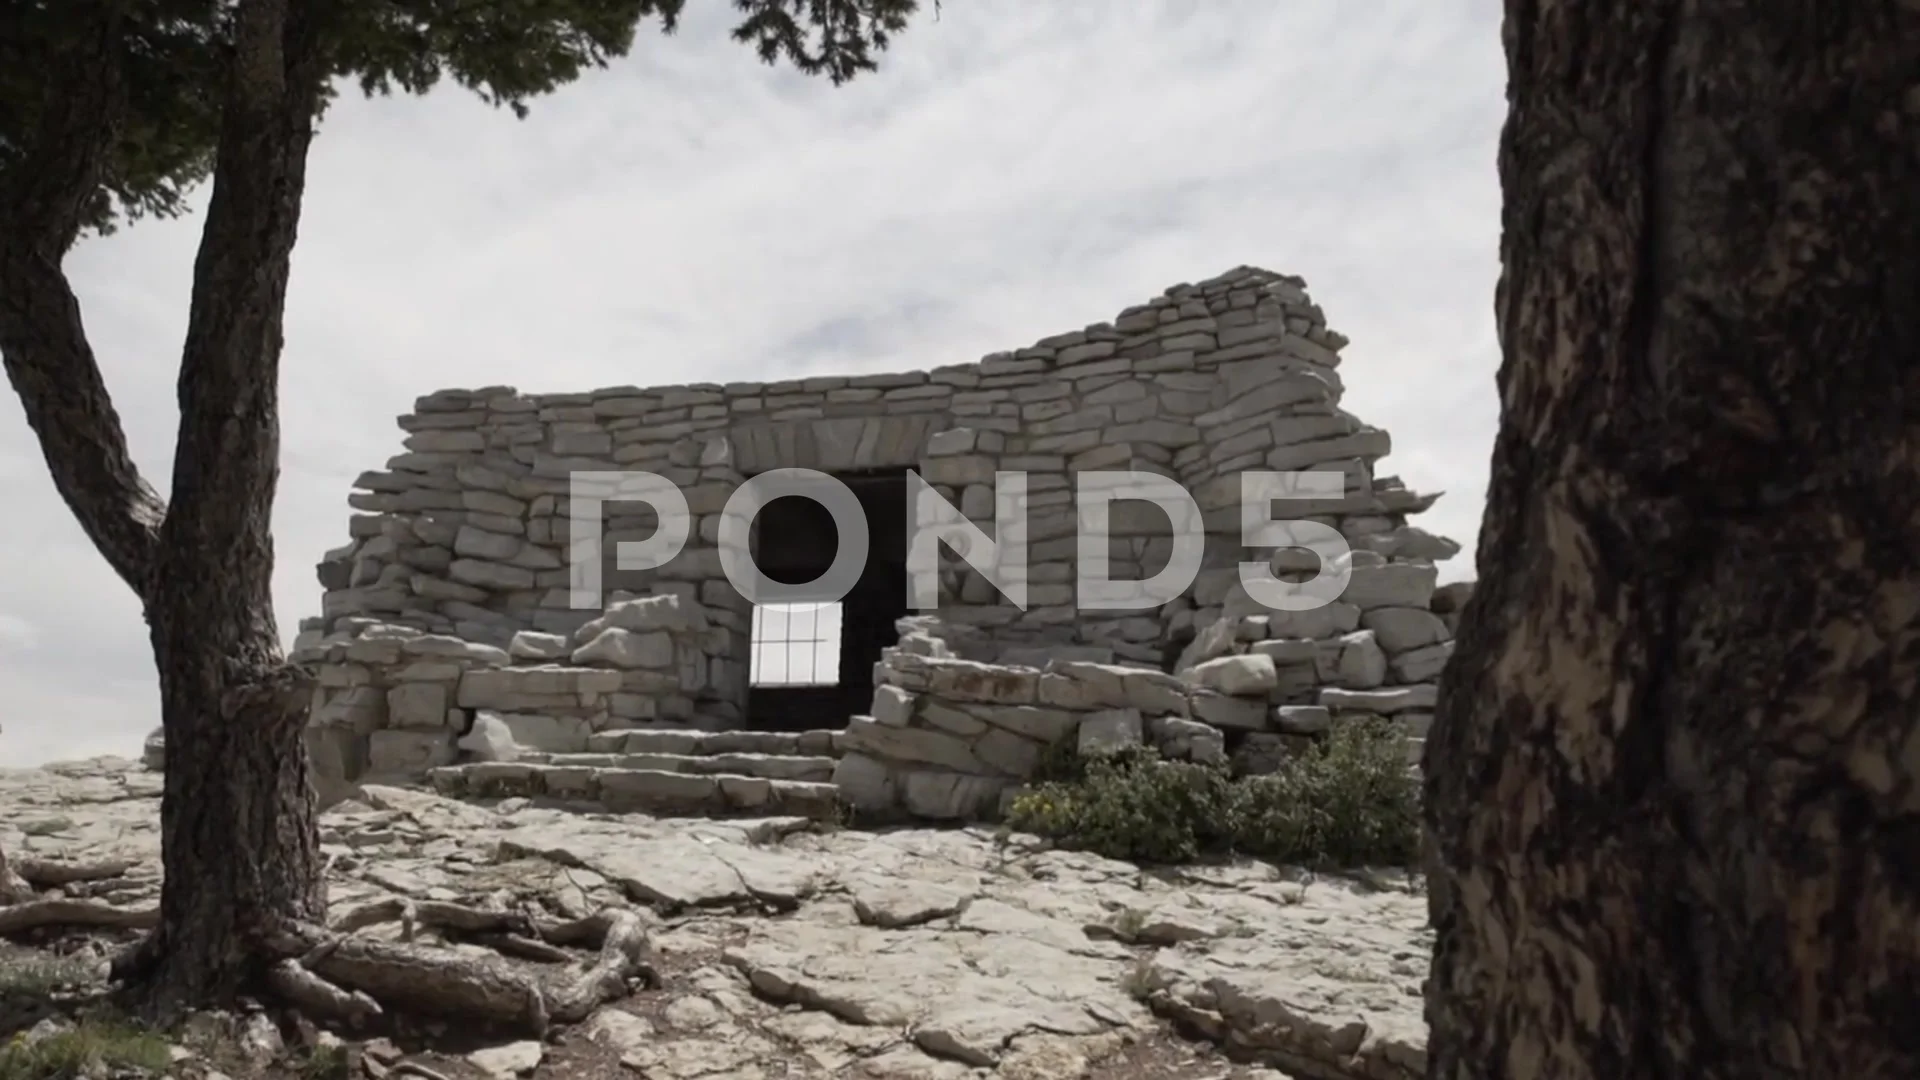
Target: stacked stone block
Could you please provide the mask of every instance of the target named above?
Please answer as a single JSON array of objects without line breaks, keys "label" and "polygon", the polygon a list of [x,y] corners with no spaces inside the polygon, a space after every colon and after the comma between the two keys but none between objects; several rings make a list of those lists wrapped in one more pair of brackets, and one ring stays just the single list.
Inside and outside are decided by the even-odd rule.
[{"label": "stacked stone block", "polygon": [[857,810],[878,815],[901,814],[922,819],[969,820],[994,816],[1005,796],[1033,778],[1050,748],[1068,741],[1089,754],[1150,741],[1171,757],[1215,763],[1225,761],[1225,742],[1219,730],[1192,720],[1195,698],[1216,696],[1156,669],[1076,659],[1052,659],[1039,666],[988,663],[956,655],[936,620],[908,618],[900,645],[887,651],[877,671],[878,686],[870,716],[853,717],[839,741],[841,756],[832,777],[842,796]]},{"label": "stacked stone block", "polygon": [[296,646],[294,658],[315,668],[318,682],[309,721],[309,743],[322,779],[351,781],[367,775],[416,776],[453,763],[460,755],[459,742],[481,714],[503,723],[515,745],[550,754],[585,752],[596,733],[631,728],[659,720],[692,720],[693,694],[708,678],[703,639],[711,629],[699,607],[668,595],[618,600],[567,636],[525,630],[511,637],[506,648],[374,621],[348,620],[333,634],[308,633]]},{"label": "stacked stone block", "polygon": [[[1201,717],[1220,726],[1260,730],[1270,725],[1253,702],[1258,697],[1271,707],[1271,729],[1277,735],[1316,735],[1349,715],[1386,716],[1401,722],[1410,739],[1410,752],[1417,759],[1437,698],[1437,680],[1453,651],[1452,627],[1433,610],[1438,570],[1428,558],[1392,557],[1362,546],[1340,560],[1349,578],[1337,601],[1299,612],[1272,610],[1252,600],[1237,576],[1226,589],[1220,615],[1207,624],[1182,653],[1176,669],[1196,684],[1239,696],[1226,712]],[[1318,566],[1318,556],[1292,549],[1274,553],[1268,566],[1276,576],[1297,575]],[[1412,530],[1400,530],[1400,539],[1411,546]],[[1449,589],[1449,600],[1461,591]]]}]

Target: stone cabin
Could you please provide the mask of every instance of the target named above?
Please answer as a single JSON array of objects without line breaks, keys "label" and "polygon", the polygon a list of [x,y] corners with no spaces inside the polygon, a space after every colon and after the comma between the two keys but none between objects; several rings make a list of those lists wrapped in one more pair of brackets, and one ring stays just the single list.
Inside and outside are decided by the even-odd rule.
[{"label": "stone cabin", "polygon": [[[322,667],[313,720],[322,772],[348,776],[460,768],[477,710],[498,712],[513,732],[518,765],[480,761],[500,775],[633,743],[632,732],[672,732],[677,749],[812,732],[812,782],[845,785],[864,767],[897,803],[910,775],[998,777],[998,783],[921,782],[920,806],[969,815],[1020,776],[1024,751],[993,766],[968,739],[1020,727],[1005,709],[1047,709],[1040,683],[1069,677],[1119,687],[1056,706],[1105,713],[1103,730],[1186,745],[1197,732],[1167,734],[1175,721],[1243,736],[1304,736],[1285,727],[1322,729],[1341,709],[1403,715],[1417,738],[1449,643],[1459,589],[1436,590],[1437,564],[1459,548],[1407,522],[1435,501],[1373,471],[1390,438],[1340,408],[1342,346],[1300,279],[1244,266],[1029,346],[927,371],[530,395],[505,386],[429,393],[400,419],[405,450],[355,482],[349,542],[321,561],[322,615],[303,622],[298,652]],[[871,541],[856,584],[838,603],[754,608],[722,572],[721,511],[746,479],[786,467],[820,470],[843,482],[864,509]],[[1291,503],[1282,513],[1337,528],[1352,548],[1346,594],[1314,611],[1272,612],[1249,602],[1236,567],[1255,559],[1297,579],[1318,559],[1243,544],[1239,481],[1244,470],[1338,472],[1345,490]],[[1168,564],[1178,535],[1205,530],[1201,574],[1177,600],[1133,611],[1085,611],[1075,606],[1077,474],[1132,469],[1168,477],[1193,495],[1198,521],[1140,500],[1112,503],[1109,578],[1140,581]],[[1019,505],[1026,515],[1025,609],[945,550],[935,610],[908,611],[909,472],[917,475],[998,543],[1014,536],[994,522]],[[684,492],[692,522],[681,553],[652,570],[622,569],[614,545],[654,535],[656,511],[609,488],[599,538],[569,535],[570,476],[619,470],[657,473]],[[773,582],[810,582],[835,561],[840,537],[820,504],[793,496],[766,501],[750,527],[755,564]],[[957,744],[934,751],[872,736],[946,705],[968,714],[931,725]],[[671,762],[588,762],[581,768],[688,774],[680,753]],[[1070,736],[1075,726],[1043,722],[1018,734],[1039,744]],[[1024,500],[996,497],[997,472],[1026,473]],[[571,590],[597,578],[608,604],[575,608]],[[981,689],[994,671],[1011,674],[1004,693]]]}]

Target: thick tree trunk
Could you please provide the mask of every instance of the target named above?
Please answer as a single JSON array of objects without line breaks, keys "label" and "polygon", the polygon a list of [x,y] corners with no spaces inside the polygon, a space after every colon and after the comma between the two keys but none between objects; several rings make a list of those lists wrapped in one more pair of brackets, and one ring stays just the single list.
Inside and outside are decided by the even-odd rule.
[{"label": "thick tree trunk", "polygon": [[117,91],[118,3],[99,2],[101,34],[69,60],[49,99],[73,104],[49,111],[45,128],[0,200],[0,305],[0,349],[61,493],[98,547],[143,599],[159,674],[167,761],[162,807],[164,880],[159,928],[121,967],[155,1017],[169,1018],[184,1008],[226,1005],[261,984],[274,957],[263,943],[292,925],[322,920],[324,891],[304,744],[306,675],[282,662],[271,600],[273,557],[270,520],[278,473],[277,389],[282,317],[318,92],[323,84],[308,0],[247,0],[238,7],[230,87],[193,289],[179,384],[180,419],[170,505],[163,505],[139,477],[84,333],[77,304],[60,268],[112,132]]},{"label": "thick tree trunk", "polygon": [[1911,0],[1648,0],[1630,5],[1508,0],[1509,117],[1503,138],[1502,418],[1473,594],[1426,748],[1427,817],[1437,859],[1429,1075],[1437,1080],[1816,1077],[1855,1080],[1920,1076],[1920,443],[1920,7]]},{"label": "thick tree trunk", "polygon": [[283,312],[314,118],[314,96],[295,53],[307,47],[294,0],[251,0],[241,11],[214,185],[194,275],[193,298],[179,382],[180,421],[169,510],[159,531],[158,559],[144,599],[160,680],[167,763],[162,803],[164,887],[150,988],[154,1013],[230,1001],[265,972],[260,937],[293,921],[323,922],[325,899],[307,757],[302,739],[307,683],[282,663],[270,592],[274,562],[270,521],[279,472],[277,395]]},{"label": "thick tree trunk", "polygon": [[[227,1005],[243,992],[257,991],[271,956],[261,947],[262,934],[293,921],[324,923],[325,901],[313,805],[301,732],[305,717],[305,686],[295,677],[275,684],[274,669],[235,663],[225,651],[196,642],[180,649],[164,642],[156,626],[156,650],[162,665],[162,708],[169,746],[162,806],[164,883],[158,929],[147,945],[138,986],[153,1016],[170,1018],[186,1008]],[[239,605],[219,597],[223,588],[201,589],[216,599],[211,605],[171,599],[160,605],[176,618],[197,607],[214,621],[239,614]],[[256,651],[260,642],[242,642],[236,648]]]}]

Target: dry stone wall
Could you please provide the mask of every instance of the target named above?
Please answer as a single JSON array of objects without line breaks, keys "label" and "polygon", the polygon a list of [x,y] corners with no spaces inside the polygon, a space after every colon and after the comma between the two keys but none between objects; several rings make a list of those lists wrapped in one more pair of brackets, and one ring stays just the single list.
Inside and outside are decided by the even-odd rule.
[{"label": "dry stone wall", "polygon": [[[597,799],[605,774],[629,794],[638,780],[614,772],[684,772],[602,760],[624,732],[653,728],[726,733],[745,724],[751,608],[721,570],[722,510],[747,477],[774,469],[911,469],[995,540],[1025,539],[1027,603],[1023,610],[949,552],[943,556],[937,612],[913,621],[879,666],[873,708],[831,739],[832,783],[854,804],[933,817],[976,817],[1029,776],[1036,753],[1065,738],[1095,746],[1148,739],[1169,752],[1259,770],[1350,713],[1399,715],[1413,736],[1423,732],[1462,596],[1436,586],[1436,563],[1458,554],[1458,545],[1408,523],[1435,500],[1373,473],[1391,440],[1340,408],[1342,346],[1299,279],[1245,266],[1125,310],[1113,319],[969,363],[909,373],[527,395],[509,387],[438,391],[401,418],[405,451],[356,480],[349,542],[321,561],[322,615],[303,623],[299,651],[323,673],[312,720],[324,767],[346,775],[431,772],[441,786],[544,791]],[[1242,542],[1241,475],[1248,470],[1331,471],[1345,478],[1341,494],[1293,502],[1283,512],[1333,527],[1350,545],[1348,591],[1323,610],[1274,613],[1249,600],[1237,567],[1251,559],[1297,579],[1320,564],[1300,549],[1250,549]],[[1202,572],[1173,602],[1131,611],[1084,611],[1074,603],[1080,524],[1075,479],[1105,469],[1165,475],[1195,497],[1195,521],[1137,501],[1113,503],[1108,573],[1116,580],[1149,578],[1169,561],[1177,534],[1204,533]],[[578,557],[597,537],[569,532],[571,482],[579,473],[656,473],[684,493],[693,520],[681,554],[652,571],[620,569],[613,545],[651,537],[659,521],[651,508],[606,485],[596,560]],[[515,760],[466,752],[482,712],[510,734]],[[596,573],[612,604],[577,610],[571,589]],[[1025,473],[1025,498],[1012,501],[995,485],[997,472]]]},{"label": "dry stone wall", "polygon": [[601,614],[567,636],[522,630],[501,647],[370,620],[347,620],[337,631],[306,640],[295,651],[293,658],[316,669],[318,684],[309,718],[309,742],[322,776],[345,779],[421,774],[461,758],[461,742],[482,715],[501,727],[513,747],[558,754],[586,752],[595,733],[625,729],[685,710],[705,678],[705,639],[712,634],[698,607],[671,595],[612,600]]},{"label": "dry stone wall", "polygon": [[1006,797],[1035,776],[1050,750],[1066,742],[1082,753],[1096,754],[1150,742],[1170,757],[1220,764],[1228,759],[1222,731],[1193,719],[1197,701],[1221,696],[1154,668],[1058,657],[1033,664],[990,664],[957,655],[936,619],[904,619],[902,640],[882,660],[871,716],[853,717],[838,744],[841,754],[833,779],[843,797],[856,809],[871,814],[897,814],[924,819],[976,819],[996,816]]}]

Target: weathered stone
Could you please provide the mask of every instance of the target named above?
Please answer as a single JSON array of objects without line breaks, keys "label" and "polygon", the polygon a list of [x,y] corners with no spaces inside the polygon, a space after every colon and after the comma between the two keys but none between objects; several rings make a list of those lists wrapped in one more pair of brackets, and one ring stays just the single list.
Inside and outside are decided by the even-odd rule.
[{"label": "weathered stone", "polygon": [[554,753],[580,753],[586,750],[592,727],[585,718],[577,716],[514,713],[502,714],[484,712],[481,717],[492,717],[504,724],[513,742],[519,746],[530,750]]},{"label": "weathered stone", "polygon": [[444,683],[408,683],[387,691],[387,719],[393,727],[429,731],[448,727],[449,689]]},{"label": "weathered stone", "polygon": [[1320,607],[1301,611],[1274,611],[1268,617],[1269,634],[1272,638],[1323,640],[1354,631],[1359,625],[1361,609],[1343,595],[1342,600],[1329,603]]},{"label": "weathered stone", "polygon": [[1267,656],[1278,666],[1313,664],[1319,654],[1318,643],[1312,639],[1302,638],[1280,638],[1253,642],[1248,647],[1248,652]]},{"label": "weathered stone", "polygon": [[1057,743],[1075,731],[1081,719],[1080,715],[1066,710],[1031,706],[974,706],[973,712],[988,723],[1043,744]]},{"label": "weathered stone", "polygon": [[1143,718],[1137,709],[1116,709],[1086,714],[1078,724],[1077,749],[1080,756],[1087,757],[1111,753],[1142,744],[1144,740]]},{"label": "weathered stone", "polygon": [[1271,656],[1255,653],[1215,658],[1195,666],[1184,673],[1186,679],[1197,686],[1224,694],[1263,696],[1278,686],[1278,676],[1275,664]]},{"label": "weathered stone", "polygon": [[836,762],[831,781],[853,807],[867,811],[880,811],[892,808],[897,797],[892,771],[881,761],[864,753],[849,751]]},{"label": "weathered stone", "polygon": [[921,705],[917,715],[921,723],[928,727],[948,732],[964,739],[970,739],[987,731],[989,726],[985,721],[957,706],[949,705],[936,701],[930,701]]},{"label": "weathered stone", "polygon": [[1437,679],[1453,653],[1454,643],[1448,640],[1405,652],[1393,657],[1389,665],[1389,673],[1394,681],[1404,683],[1418,683]]},{"label": "weathered stone", "polygon": [[1238,697],[1203,691],[1192,696],[1193,718],[1215,727],[1249,731],[1264,730],[1268,719],[1268,706],[1265,700],[1252,698]]},{"label": "weathered stone", "polygon": [[1320,691],[1320,704],[1336,711],[1361,712],[1389,715],[1412,710],[1433,710],[1437,700],[1437,688],[1431,683],[1426,684],[1367,690],[1352,690],[1329,688]]},{"label": "weathered stone", "polygon": [[1373,632],[1382,648],[1391,655],[1426,647],[1448,640],[1451,636],[1442,620],[1432,612],[1423,608],[1403,607],[1378,607],[1363,613],[1360,625]]},{"label": "weathered stone", "polygon": [[584,666],[602,664],[623,669],[662,669],[674,666],[676,654],[672,637],[664,631],[637,633],[620,627],[606,627],[573,652],[571,660],[575,665]]},{"label": "weathered stone", "polygon": [[507,650],[510,657],[517,660],[553,661],[568,659],[573,647],[566,636],[523,629],[512,637]]},{"label": "weathered stone", "polygon": [[925,662],[927,674],[927,691],[931,694],[957,701],[1015,705],[1031,704],[1036,701],[1040,672],[1034,670],[996,666],[959,659],[930,659]]},{"label": "weathered stone", "polygon": [[991,769],[1009,776],[1022,779],[1032,776],[1041,762],[1045,749],[1041,743],[1014,734],[1002,728],[994,728],[984,732],[972,745],[976,756]]},{"label": "weathered stone", "polygon": [[664,594],[639,597],[608,603],[600,616],[583,625],[574,635],[574,644],[583,645],[589,643],[611,628],[640,633],[655,631],[700,631],[706,629],[706,622],[700,608],[677,595]]},{"label": "weathered stone", "polygon": [[902,802],[907,811],[917,817],[934,820],[977,819],[996,803],[1006,783],[987,776],[914,770],[902,774]]},{"label": "weathered stone", "polygon": [[426,769],[451,763],[455,758],[454,733],[449,730],[434,732],[382,730],[371,733],[368,744],[368,769],[375,775],[412,774],[423,773]]},{"label": "weathered stone", "polygon": [[1316,735],[1326,731],[1332,724],[1332,714],[1326,706],[1283,705],[1273,708],[1271,719],[1274,730],[1283,734],[1306,735]]},{"label": "weathered stone", "polygon": [[519,758],[521,751],[511,726],[497,714],[490,711],[476,711],[471,728],[459,737],[456,744],[458,750],[470,760],[482,762],[512,762]]},{"label": "weathered stone", "polygon": [[1315,669],[1319,681],[1329,685],[1353,689],[1371,689],[1379,686],[1387,679],[1388,661],[1371,630],[1360,630],[1329,641],[1316,643],[1318,647]]},{"label": "weathered stone", "polygon": [[963,772],[982,773],[987,772],[963,739],[940,731],[915,727],[885,727],[867,718],[855,717],[849,721],[845,734],[845,749],[888,761],[932,765]]},{"label": "weathered stone", "polygon": [[1341,601],[1364,611],[1388,607],[1426,608],[1429,604],[1437,582],[1437,570],[1432,564],[1417,562],[1390,562],[1376,566],[1354,566],[1347,587],[1341,595]]},{"label": "weathered stone", "polygon": [[1163,717],[1149,721],[1149,727],[1157,748],[1167,758],[1188,760],[1202,764],[1222,764],[1227,758],[1223,734],[1219,730],[1207,724],[1176,717]]},{"label": "weathered stone", "polygon": [[872,717],[876,723],[890,727],[906,727],[912,717],[916,699],[912,693],[898,687],[884,685],[876,687],[872,708]]}]

